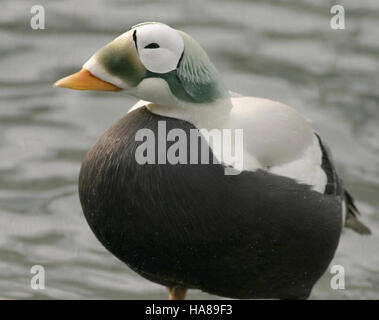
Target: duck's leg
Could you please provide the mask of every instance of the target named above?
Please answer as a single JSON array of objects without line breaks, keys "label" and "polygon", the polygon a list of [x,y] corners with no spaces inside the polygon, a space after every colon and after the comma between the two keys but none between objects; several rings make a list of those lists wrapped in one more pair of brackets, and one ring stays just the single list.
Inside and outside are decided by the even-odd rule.
[{"label": "duck's leg", "polygon": [[186,295],[187,289],[182,287],[168,287],[169,295],[169,300],[184,300]]}]

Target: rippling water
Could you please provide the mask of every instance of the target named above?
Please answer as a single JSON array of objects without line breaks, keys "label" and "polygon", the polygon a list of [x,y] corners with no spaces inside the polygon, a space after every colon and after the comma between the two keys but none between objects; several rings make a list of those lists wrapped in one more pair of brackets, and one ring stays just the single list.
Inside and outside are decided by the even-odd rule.
[{"label": "rippling water", "polygon": [[[327,272],[314,289],[311,298],[356,299],[379,299],[379,71],[379,1],[339,1],[346,9],[346,30],[333,30],[329,27],[331,0],[265,1],[152,1],[93,0],[39,1],[46,9],[46,30],[32,30],[29,23],[32,1],[2,0],[0,19],[0,298],[108,298],[112,299],[167,298],[165,289],[139,277],[106,251],[94,237],[82,215],[77,192],[77,178],[81,162],[86,152],[100,134],[113,122],[125,113],[135,100],[123,94],[82,92],[53,89],[52,84],[57,79],[78,70],[93,52],[136,23],[144,21],[160,21],[188,32],[202,44],[233,91],[281,101],[294,107],[308,117],[332,148],[339,171],[363,213],[363,221],[370,226],[374,234],[370,237],[362,237],[348,230],[343,235],[333,264],[343,264],[346,274],[346,290],[331,290],[329,284],[331,274]],[[44,265],[46,270],[46,289],[38,291],[30,289],[30,267],[36,264]],[[212,296],[192,290],[187,298],[208,298]]]}]

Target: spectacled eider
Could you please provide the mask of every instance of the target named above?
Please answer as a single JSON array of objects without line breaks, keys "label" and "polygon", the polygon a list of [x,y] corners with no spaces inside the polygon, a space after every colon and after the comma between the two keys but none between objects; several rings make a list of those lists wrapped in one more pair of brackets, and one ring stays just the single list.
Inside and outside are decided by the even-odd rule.
[{"label": "spectacled eider", "polygon": [[[58,81],[55,86],[83,90],[123,91],[143,100],[107,130],[89,151],[83,162],[79,179],[79,191],[82,208],[89,225],[102,244],[113,254],[145,278],[168,287],[171,299],[183,299],[187,289],[196,288],[215,295],[234,298],[262,298],[303,299],[308,297],[314,284],[326,270],[335,253],[344,223],[361,233],[369,233],[369,229],[357,220],[358,211],[337,174],[327,147],[305,119],[293,109],[280,103],[264,99],[238,96],[233,98],[224,85],[216,69],[198,43],[187,34],[160,23],[144,23],[133,27],[93,55],[84,65],[81,71]],[[136,138],[141,129],[158,136],[162,121],[167,132],[180,129],[189,136],[192,129],[243,129],[243,170],[238,174],[225,174],[225,169],[234,165],[218,157],[209,139],[200,134],[201,143],[205,143],[206,148],[200,149],[197,160],[207,153],[221,160],[210,164],[191,162],[192,149],[187,144],[185,156],[176,164],[158,161],[141,165],[136,158],[136,152],[143,142]],[[159,144],[155,140],[153,152],[154,159],[161,157]],[[178,141],[174,138],[164,144],[164,153]]]}]

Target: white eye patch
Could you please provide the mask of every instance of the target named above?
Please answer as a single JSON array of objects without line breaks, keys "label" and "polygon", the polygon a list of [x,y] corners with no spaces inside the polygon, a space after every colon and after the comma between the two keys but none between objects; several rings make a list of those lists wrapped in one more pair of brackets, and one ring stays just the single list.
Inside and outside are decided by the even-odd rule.
[{"label": "white eye patch", "polygon": [[145,68],[154,73],[166,73],[176,69],[184,49],[184,42],[182,38],[175,29],[163,24],[153,23],[155,24],[148,24],[139,26],[135,31],[134,38],[140,59]]}]

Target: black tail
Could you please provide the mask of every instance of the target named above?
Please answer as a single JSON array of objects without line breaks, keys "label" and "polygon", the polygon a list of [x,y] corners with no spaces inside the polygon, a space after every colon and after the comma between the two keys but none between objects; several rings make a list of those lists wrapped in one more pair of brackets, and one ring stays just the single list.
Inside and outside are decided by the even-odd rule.
[{"label": "black tail", "polygon": [[346,206],[346,212],[345,227],[349,228],[355,231],[360,234],[364,235],[368,235],[371,234],[371,230],[361,222],[358,219],[358,215],[359,217],[360,213],[356,206],[355,206],[353,197],[349,193],[345,188],[344,193],[344,198]]}]

